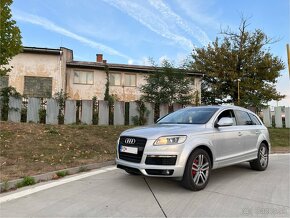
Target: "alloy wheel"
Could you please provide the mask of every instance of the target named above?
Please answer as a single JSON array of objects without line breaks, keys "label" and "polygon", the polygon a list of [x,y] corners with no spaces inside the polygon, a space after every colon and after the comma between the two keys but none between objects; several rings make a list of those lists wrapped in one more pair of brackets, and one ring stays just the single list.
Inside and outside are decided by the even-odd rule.
[{"label": "alloy wheel", "polygon": [[193,180],[196,185],[202,185],[207,181],[209,173],[209,162],[206,156],[202,154],[199,154],[194,160],[192,164],[192,174]]},{"label": "alloy wheel", "polygon": [[262,146],[260,149],[259,153],[260,155],[260,163],[262,167],[265,167],[267,165],[268,159],[268,154],[267,150],[265,146]]}]

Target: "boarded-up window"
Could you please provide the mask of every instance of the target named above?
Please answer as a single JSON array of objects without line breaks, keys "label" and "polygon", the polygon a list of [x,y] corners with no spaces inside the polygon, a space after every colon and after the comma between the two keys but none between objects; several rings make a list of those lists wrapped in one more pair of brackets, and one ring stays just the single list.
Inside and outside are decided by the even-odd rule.
[{"label": "boarded-up window", "polygon": [[85,84],[92,85],[94,83],[94,79],[93,72],[77,71],[75,71],[74,74],[74,83],[79,84]]},{"label": "boarded-up window", "polygon": [[52,78],[50,77],[41,77],[25,76],[24,79],[24,92],[23,94],[28,97],[51,98],[52,94]]},{"label": "boarded-up window", "polygon": [[9,77],[7,76],[0,76],[0,89],[7,87],[8,87],[8,83]]}]

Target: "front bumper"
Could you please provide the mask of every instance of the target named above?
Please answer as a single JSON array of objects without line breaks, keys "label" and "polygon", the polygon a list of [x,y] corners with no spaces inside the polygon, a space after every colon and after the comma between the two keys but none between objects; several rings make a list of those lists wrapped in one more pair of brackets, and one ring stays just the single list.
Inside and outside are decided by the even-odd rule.
[{"label": "front bumper", "polygon": [[147,140],[142,157],[140,163],[136,163],[128,160],[121,159],[119,154],[120,150],[118,144],[116,163],[118,168],[130,171],[136,173],[140,172],[142,174],[146,176],[163,177],[182,177],[183,175],[186,162],[187,158],[183,153],[184,144],[173,145],[163,146],[153,146],[154,140]]}]

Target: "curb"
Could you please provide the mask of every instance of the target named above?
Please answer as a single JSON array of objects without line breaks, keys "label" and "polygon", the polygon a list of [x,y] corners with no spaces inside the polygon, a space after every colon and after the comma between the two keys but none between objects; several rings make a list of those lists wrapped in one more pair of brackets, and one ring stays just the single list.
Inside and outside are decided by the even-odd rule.
[{"label": "curb", "polygon": [[[64,169],[50,172],[38,175],[32,176],[30,177],[34,178],[35,182],[37,183],[46,181],[50,180],[55,179],[56,173],[61,171],[65,171],[70,175],[76,174],[82,172],[100,168],[112,165],[115,165],[115,160],[111,160],[113,161],[108,161],[99,163],[95,163],[86,165]],[[17,183],[21,182],[22,181],[22,177],[21,179],[18,179],[0,183],[0,193],[16,188]]]}]

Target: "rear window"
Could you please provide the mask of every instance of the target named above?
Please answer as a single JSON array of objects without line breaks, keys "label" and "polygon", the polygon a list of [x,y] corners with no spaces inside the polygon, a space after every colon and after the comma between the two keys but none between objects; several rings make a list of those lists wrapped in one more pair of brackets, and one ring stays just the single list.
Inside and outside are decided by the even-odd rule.
[{"label": "rear window", "polygon": [[237,124],[240,125],[252,125],[252,121],[248,113],[244,111],[242,111],[236,110],[235,112],[237,120]]}]

